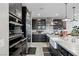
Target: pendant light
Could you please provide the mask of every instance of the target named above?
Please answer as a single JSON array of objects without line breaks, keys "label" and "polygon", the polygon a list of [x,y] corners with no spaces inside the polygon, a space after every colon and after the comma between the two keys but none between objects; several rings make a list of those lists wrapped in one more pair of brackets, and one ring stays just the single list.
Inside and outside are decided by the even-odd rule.
[{"label": "pendant light", "polygon": [[55,25],[53,23],[53,18],[51,21],[51,25]]},{"label": "pendant light", "polygon": [[67,17],[67,3],[65,3],[65,19],[62,21],[68,21],[69,19]]},{"label": "pendant light", "polygon": [[77,21],[75,18],[75,8],[77,7],[72,7],[73,11],[73,17],[72,21]]}]

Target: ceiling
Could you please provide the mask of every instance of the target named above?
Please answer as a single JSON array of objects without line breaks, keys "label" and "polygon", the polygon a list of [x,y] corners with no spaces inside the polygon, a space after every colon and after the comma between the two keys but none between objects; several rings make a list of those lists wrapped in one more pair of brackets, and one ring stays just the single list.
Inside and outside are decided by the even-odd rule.
[{"label": "ceiling", "polygon": [[[60,18],[64,18],[65,16],[65,4],[63,3],[24,3],[21,5],[26,6],[27,6],[27,7],[32,13],[32,17],[49,17],[58,18],[56,17]],[[72,8],[73,6],[77,7],[75,9],[75,13],[78,14],[79,14],[79,3],[68,3],[67,6],[67,16],[68,18],[72,18],[73,14],[73,13],[72,10],[73,12]]]}]

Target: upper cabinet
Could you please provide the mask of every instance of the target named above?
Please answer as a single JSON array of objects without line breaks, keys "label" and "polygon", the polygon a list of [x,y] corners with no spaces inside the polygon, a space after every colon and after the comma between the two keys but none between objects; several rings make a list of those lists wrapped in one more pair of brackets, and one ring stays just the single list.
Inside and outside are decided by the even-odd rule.
[{"label": "upper cabinet", "polygon": [[63,19],[53,19],[53,29],[58,29],[59,30],[66,29],[66,22],[64,21],[61,20]]},{"label": "upper cabinet", "polygon": [[32,29],[36,29],[37,27],[36,23],[37,25],[37,19],[32,19]]},{"label": "upper cabinet", "polygon": [[16,16],[21,19],[22,19],[22,4],[20,3],[16,4],[18,3],[10,3],[9,6],[9,13],[10,13]]},{"label": "upper cabinet", "polygon": [[41,20],[37,19],[32,19],[32,29],[41,30],[45,30],[46,28],[46,19],[39,19]]},{"label": "upper cabinet", "polygon": [[21,20],[22,18],[22,4],[18,3],[20,4],[16,4],[16,16],[18,16]]},{"label": "upper cabinet", "polygon": [[14,3],[10,3],[9,6],[9,12],[15,15],[16,15],[16,4]]}]

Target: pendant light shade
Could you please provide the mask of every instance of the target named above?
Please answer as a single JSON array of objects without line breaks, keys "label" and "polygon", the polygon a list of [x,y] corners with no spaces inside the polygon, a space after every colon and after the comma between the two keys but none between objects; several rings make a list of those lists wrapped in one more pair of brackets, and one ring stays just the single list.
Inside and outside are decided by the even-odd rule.
[{"label": "pendant light shade", "polygon": [[65,18],[67,18],[67,3],[65,3]]},{"label": "pendant light shade", "polygon": [[64,17],[63,21],[68,21],[69,19],[67,17],[67,3],[65,3],[65,19]]},{"label": "pendant light shade", "polygon": [[75,19],[75,15],[74,17],[75,13],[75,7],[72,7],[73,11],[73,22]]},{"label": "pendant light shade", "polygon": [[72,7],[73,12],[73,16],[72,21],[77,21],[75,18],[75,8],[77,7]]},{"label": "pendant light shade", "polygon": [[51,21],[51,25],[55,25],[53,23],[53,18]]}]

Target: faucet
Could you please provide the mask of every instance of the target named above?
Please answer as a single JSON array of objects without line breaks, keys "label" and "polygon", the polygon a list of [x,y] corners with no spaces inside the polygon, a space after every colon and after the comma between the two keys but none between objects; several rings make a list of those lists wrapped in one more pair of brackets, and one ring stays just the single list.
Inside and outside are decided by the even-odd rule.
[{"label": "faucet", "polygon": [[72,43],[76,42],[74,38],[72,39]]}]

